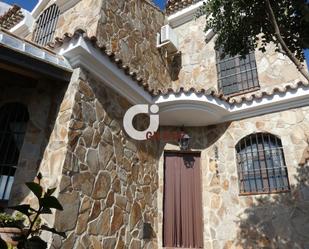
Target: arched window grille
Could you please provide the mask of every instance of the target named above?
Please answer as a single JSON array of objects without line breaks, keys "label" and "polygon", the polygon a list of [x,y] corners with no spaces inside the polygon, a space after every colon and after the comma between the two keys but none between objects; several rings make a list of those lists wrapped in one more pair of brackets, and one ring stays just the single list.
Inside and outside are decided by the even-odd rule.
[{"label": "arched window grille", "polygon": [[216,61],[218,80],[218,87],[219,91],[226,95],[233,95],[255,90],[259,90],[259,84],[257,68],[255,56],[255,52],[253,51],[248,54],[244,59],[239,55],[232,57],[228,55],[224,55],[223,49],[222,48],[216,52]]},{"label": "arched window grille", "polygon": [[53,4],[42,13],[38,19],[36,23],[36,26],[33,37],[33,41],[40,45],[44,46],[48,44],[47,43],[52,41],[55,31],[58,19],[60,14],[60,10],[56,4]]},{"label": "arched window grille", "polygon": [[251,194],[283,192],[288,191],[289,189],[288,173],[285,161],[281,140],[277,137],[271,134],[265,133],[255,133],[257,134],[252,134],[244,138],[236,145],[238,169],[239,182],[240,194]]},{"label": "arched window grille", "polygon": [[15,172],[17,167],[20,151],[23,144],[24,138],[26,131],[27,123],[29,119],[29,115],[26,107],[19,103],[8,103],[0,108],[0,200],[8,200],[9,198],[14,179]]}]

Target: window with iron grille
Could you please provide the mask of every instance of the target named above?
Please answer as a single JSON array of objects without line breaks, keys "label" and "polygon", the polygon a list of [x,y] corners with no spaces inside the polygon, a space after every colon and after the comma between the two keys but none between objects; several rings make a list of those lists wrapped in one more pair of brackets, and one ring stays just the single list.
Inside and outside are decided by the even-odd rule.
[{"label": "window with iron grille", "polygon": [[255,133],[257,134],[252,134],[244,138],[236,145],[238,168],[240,194],[247,194],[272,193],[289,191],[290,187],[289,188],[288,174],[284,156],[282,144],[280,139],[272,134],[264,133]]},{"label": "window with iron grille", "polygon": [[8,103],[0,108],[0,201],[5,201],[9,199],[10,194],[14,179],[15,172],[17,167],[20,152],[23,142],[26,130],[27,123],[29,119],[29,115],[26,107],[19,103]]},{"label": "window with iron grille", "polygon": [[36,22],[36,26],[33,37],[33,41],[43,46],[47,45],[47,43],[52,41],[56,27],[58,19],[60,14],[60,10],[56,4],[53,4],[42,13]]},{"label": "window with iron grille", "polygon": [[259,89],[259,83],[256,62],[254,50],[244,58],[240,56],[236,56],[232,57],[228,55],[224,55],[223,49],[216,52],[217,61],[218,85],[219,91],[226,95],[234,95],[234,94],[247,92]]}]

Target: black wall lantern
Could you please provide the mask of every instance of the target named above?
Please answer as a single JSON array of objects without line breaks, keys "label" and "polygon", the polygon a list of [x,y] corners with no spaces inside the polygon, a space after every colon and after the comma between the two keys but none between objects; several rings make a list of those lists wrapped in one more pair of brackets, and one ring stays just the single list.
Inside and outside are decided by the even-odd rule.
[{"label": "black wall lantern", "polygon": [[184,132],[183,128],[182,128],[180,137],[178,141],[179,143],[180,149],[181,151],[185,151],[189,150],[190,146],[190,142],[192,138],[186,133]]}]

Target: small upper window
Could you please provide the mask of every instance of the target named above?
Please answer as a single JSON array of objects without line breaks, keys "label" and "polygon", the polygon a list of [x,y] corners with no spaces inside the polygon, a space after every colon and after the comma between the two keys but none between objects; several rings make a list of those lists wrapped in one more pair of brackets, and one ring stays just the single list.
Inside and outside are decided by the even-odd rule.
[{"label": "small upper window", "polygon": [[20,151],[22,147],[27,125],[29,118],[28,110],[25,106],[19,103],[10,103],[6,104],[0,108],[0,201],[4,201],[9,199],[10,194],[14,179],[15,172],[17,168],[19,157]]},{"label": "small upper window", "polygon": [[219,91],[226,95],[232,95],[246,92],[259,89],[259,83],[256,62],[254,50],[244,58],[240,56],[236,56],[232,57],[228,55],[223,55],[223,48],[216,52],[217,62],[218,84]]},{"label": "small upper window", "polygon": [[53,4],[42,13],[36,22],[36,27],[34,31],[33,37],[33,41],[43,46],[47,45],[47,43],[51,42],[53,38],[57,23],[60,14],[60,10],[56,4]]},{"label": "small upper window", "polygon": [[281,140],[276,136],[266,133],[258,133],[256,134],[252,134],[244,138],[236,145],[238,169],[240,194],[245,194],[272,193],[288,191],[289,187],[288,174],[283,151]]}]

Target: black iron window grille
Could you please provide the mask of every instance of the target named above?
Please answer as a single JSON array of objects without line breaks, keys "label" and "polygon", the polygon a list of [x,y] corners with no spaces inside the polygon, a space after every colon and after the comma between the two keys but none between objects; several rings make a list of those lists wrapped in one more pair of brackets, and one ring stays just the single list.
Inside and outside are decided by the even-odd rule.
[{"label": "black iron window grille", "polygon": [[254,50],[250,53],[244,58],[240,56],[236,56],[232,57],[228,55],[224,55],[222,49],[218,50],[216,53],[217,61],[216,65],[217,67],[218,81],[218,85],[219,91],[226,95],[234,95],[256,90],[260,89],[259,88],[259,84],[257,68]]},{"label": "black iron window grille", "polygon": [[48,42],[51,42],[53,38],[58,20],[60,14],[60,10],[56,4],[53,4],[42,13],[38,19],[36,23],[36,27],[34,31],[33,40],[35,42],[40,45],[44,46],[48,44]]},{"label": "black iron window grille", "polygon": [[236,145],[238,169],[239,184],[240,194],[259,194],[268,193],[285,192],[290,190],[287,167],[285,161],[281,139],[271,134],[265,133],[255,133],[257,134],[252,134],[244,138]]},{"label": "black iron window grille", "polygon": [[24,105],[17,103],[10,103],[6,104],[0,108],[0,200],[5,201],[9,199],[10,194],[14,180],[15,173],[18,163],[20,151],[23,144],[27,123],[29,119],[29,115],[27,109]]}]

